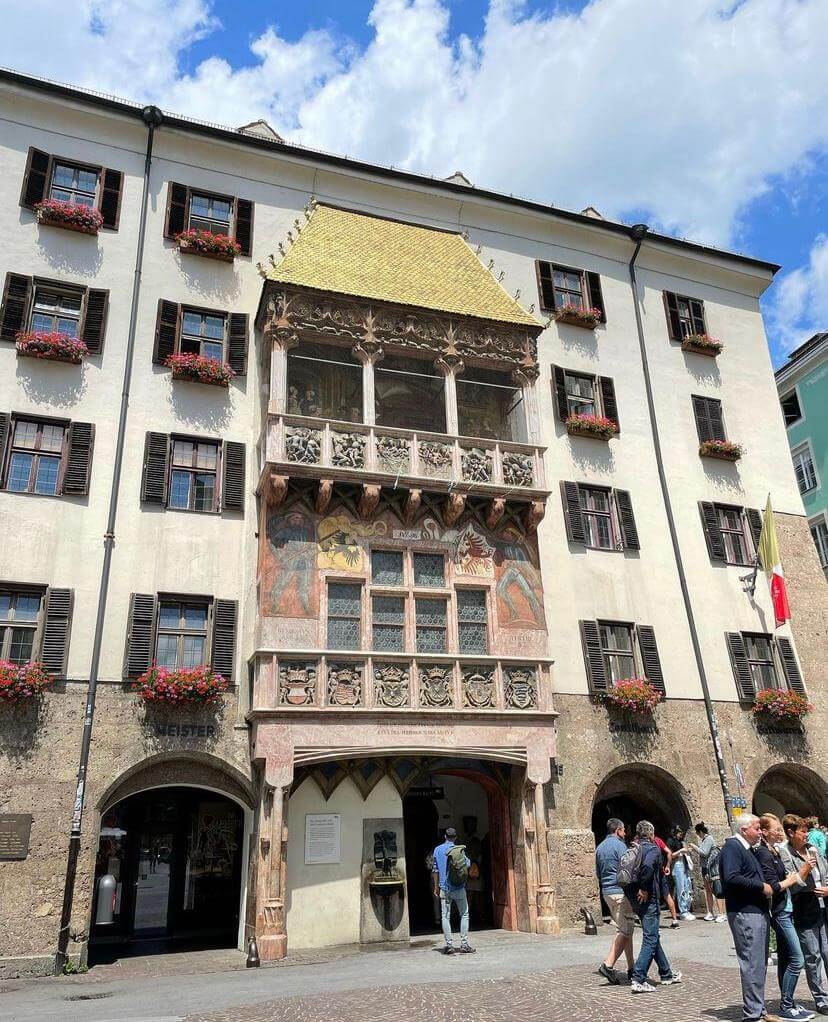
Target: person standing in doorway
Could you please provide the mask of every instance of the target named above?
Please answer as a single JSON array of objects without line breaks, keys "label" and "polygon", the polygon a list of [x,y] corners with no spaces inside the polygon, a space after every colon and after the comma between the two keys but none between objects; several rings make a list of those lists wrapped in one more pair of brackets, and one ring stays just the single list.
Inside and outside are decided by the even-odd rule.
[{"label": "person standing in doorway", "polygon": [[637,860],[636,876],[624,892],[641,920],[643,937],[639,955],[635,962],[631,978],[632,994],[651,993],[657,988],[646,981],[650,965],[655,960],[659,973],[662,987],[682,982],[681,972],[673,972],[660,941],[660,903],[664,881],[662,853],[654,841],[655,833],[653,824],[648,821],[640,821],[636,828],[640,854]]},{"label": "person standing in doorway", "polygon": [[469,920],[469,911],[466,887],[471,863],[465,853],[465,847],[456,843],[457,832],[452,826],[445,830],[445,841],[434,849],[434,878],[439,890],[442,913],[442,926],[445,942],[442,953],[448,955],[455,954],[451,925],[451,908],[453,904],[457,906],[460,922],[461,953],[474,953],[475,949],[468,942]]},{"label": "person standing in doorway", "polygon": [[602,896],[606,904],[616,931],[607,956],[597,971],[611,984],[616,985],[621,981],[613,968],[623,953],[626,957],[628,978],[632,975],[633,963],[633,936],[635,924],[635,916],[633,908],[617,881],[618,865],[621,857],[627,850],[625,825],[619,818],[610,818],[607,823],[607,835],[596,849],[596,871]]},{"label": "person standing in doorway", "polygon": [[765,992],[769,923],[769,898],[772,893],[771,887],[764,879],[760,862],[753,850],[760,840],[759,818],[752,814],[744,814],[735,819],[732,825],[733,835],[725,842],[721,852],[721,874],[728,920],[740,969],[743,1005],[743,1022],[759,1022],[764,1018],[777,1020],[778,1016],[767,1015],[765,1007]]},{"label": "person standing in doorway", "polygon": [[697,845],[691,843],[690,847],[698,853],[700,862],[700,869],[706,897],[707,914],[703,917],[704,921],[721,923],[726,922],[725,907],[720,895],[716,894],[713,888],[714,880],[718,878],[718,869],[716,878],[711,876],[710,868],[711,860],[716,857],[718,850],[715,840],[710,834],[704,822],[698,822],[694,829],[699,841]]},{"label": "person standing in doorway", "polygon": [[672,856],[672,874],[675,890],[675,898],[680,918],[687,921],[696,920],[691,910],[692,900],[691,878],[692,862],[689,853],[689,848],[684,841],[684,829],[678,825],[673,827],[671,836],[668,840],[667,844]]}]

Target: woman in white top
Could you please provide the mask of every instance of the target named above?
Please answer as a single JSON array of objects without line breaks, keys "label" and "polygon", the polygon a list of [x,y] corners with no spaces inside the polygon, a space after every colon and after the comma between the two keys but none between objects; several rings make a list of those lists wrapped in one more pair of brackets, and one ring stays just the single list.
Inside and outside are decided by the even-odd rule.
[{"label": "woman in white top", "polygon": [[708,869],[708,863],[711,854],[716,847],[716,843],[703,822],[698,822],[694,829],[699,839],[699,844],[693,844],[689,846],[699,854],[700,868],[705,890],[707,913],[704,917],[705,921],[725,922],[726,918],[723,900],[715,897],[711,879]]}]

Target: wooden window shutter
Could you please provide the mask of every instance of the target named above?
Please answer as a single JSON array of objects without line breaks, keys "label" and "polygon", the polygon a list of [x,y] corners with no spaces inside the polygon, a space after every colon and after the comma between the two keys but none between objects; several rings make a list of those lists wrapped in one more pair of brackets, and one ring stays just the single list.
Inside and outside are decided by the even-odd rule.
[{"label": "wooden window shutter", "polygon": [[598,377],[598,385],[600,389],[603,415],[616,423],[620,433],[620,425],[613,379],[606,377]]},{"label": "wooden window shutter", "polygon": [[738,696],[741,701],[748,702],[754,702],[756,694],[747,656],[747,651],[743,636],[740,632],[725,632],[726,641],[731,660]]},{"label": "wooden window shutter", "polygon": [[164,233],[165,237],[174,239],[186,229],[188,218],[189,196],[189,187],[169,181],[168,185],[167,204]]},{"label": "wooden window shutter", "polygon": [[637,629],[639,651],[646,680],[658,690],[664,694],[666,690],[655,637],[654,629],[650,626],[639,625]]},{"label": "wooden window shutter", "polygon": [[164,506],[166,502],[169,453],[169,435],[153,432],[146,432],[141,493],[141,502]]},{"label": "wooden window shutter", "polygon": [[559,418],[562,423],[565,423],[569,413],[565,382],[565,371],[560,367],[556,366],[552,366],[552,370],[555,396],[555,402]]},{"label": "wooden window shutter", "polygon": [[554,311],[555,307],[554,300],[554,293],[551,263],[544,261],[537,261],[536,265],[540,295],[540,304],[542,308],[548,311]]},{"label": "wooden window shutter", "polygon": [[699,334],[704,334],[706,331],[704,315],[704,306],[703,301],[695,299],[690,299],[689,302],[693,332]]},{"label": "wooden window shutter", "polygon": [[105,168],[101,171],[101,190],[99,202],[99,209],[103,218],[103,226],[114,231],[118,229],[119,224],[123,183],[123,173],[119,171]]},{"label": "wooden window shutter", "polygon": [[726,552],[723,534],[720,527],[717,510],[713,503],[700,501],[698,504],[704,533],[709,553],[712,560],[720,562],[726,562]]},{"label": "wooden window shutter", "polygon": [[607,691],[608,681],[605,663],[601,646],[598,622],[590,620],[581,620],[579,623],[583,647],[588,685],[591,693],[598,693]]},{"label": "wooden window shutter", "polygon": [[806,690],[792,643],[787,637],[779,635],[775,639],[784,677],[790,690],[804,695]]},{"label": "wooden window shutter", "polygon": [[51,158],[49,154],[30,146],[28,154],[21,193],[20,205],[32,209],[36,203],[42,201],[45,197],[48,183]]},{"label": "wooden window shutter", "polygon": [[621,533],[622,542],[625,549],[640,550],[640,544],[631,501],[630,492],[616,489],[613,491],[615,499]]},{"label": "wooden window shutter", "polygon": [[130,599],[124,667],[124,676],[137,677],[149,669],[154,658],[155,646],[156,595],[131,593]]},{"label": "wooden window shutter", "polygon": [[579,488],[577,483],[568,481],[561,481],[561,488],[564,516],[568,541],[584,545],[586,541],[586,533],[579,498]]},{"label": "wooden window shutter", "polygon": [[606,314],[599,274],[588,270],[585,274],[587,294],[586,296],[588,303],[591,308],[597,308],[600,312],[600,322],[606,323]]},{"label": "wooden window shutter", "polygon": [[68,432],[68,449],[62,487],[62,492],[67,495],[88,495],[94,442],[95,430],[94,424],[74,421],[70,425]]},{"label": "wooden window shutter", "polygon": [[6,446],[8,438],[10,422],[10,417],[9,413],[0,413],[0,471],[5,464],[5,458]]},{"label": "wooden window shutter", "polygon": [[181,318],[181,306],[175,303],[160,299],[158,305],[153,356],[153,363],[163,365],[168,357],[176,351],[178,346]]},{"label": "wooden window shutter", "polygon": [[43,630],[38,654],[38,658],[48,672],[57,676],[65,676],[66,670],[73,606],[73,589],[48,588],[46,596]]},{"label": "wooden window shutter", "polygon": [[17,333],[26,327],[33,287],[33,278],[7,271],[0,310],[0,339],[8,341],[15,341]]},{"label": "wooden window shutter", "polygon": [[87,289],[84,296],[80,328],[80,336],[91,353],[99,353],[102,349],[107,320],[109,291],[98,289]]},{"label": "wooden window shutter", "polygon": [[693,394],[692,401],[698,436],[700,442],[711,440],[722,440],[726,439],[724,428],[721,403],[718,399],[703,397]]},{"label": "wooden window shutter", "polygon": [[245,496],[245,445],[242,443],[226,441],[223,446],[222,510],[243,511]]},{"label": "wooden window shutter", "polygon": [[762,527],[762,514],[758,509],[750,508],[745,508],[745,513],[753,542],[755,551],[759,552],[758,550]]},{"label": "wooden window shutter", "polygon": [[230,366],[238,376],[244,376],[246,372],[247,349],[248,343],[248,314],[231,313],[229,317],[228,336],[228,362]]},{"label": "wooden window shutter", "polygon": [[678,308],[677,298],[674,293],[665,291],[663,295],[669,337],[674,340],[682,340],[681,325]]},{"label": "wooden window shutter", "polygon": [[248,256],[252,255],[252,240],[254,204],[251,200],[236,199],[235,229],[235,240],[241,246],[241,255]]},{"label": "wooden window shutter", "polygon": [[215,599],[213,608],[211,667],[229,681],[233,680],[236,640],[237,601]]}]

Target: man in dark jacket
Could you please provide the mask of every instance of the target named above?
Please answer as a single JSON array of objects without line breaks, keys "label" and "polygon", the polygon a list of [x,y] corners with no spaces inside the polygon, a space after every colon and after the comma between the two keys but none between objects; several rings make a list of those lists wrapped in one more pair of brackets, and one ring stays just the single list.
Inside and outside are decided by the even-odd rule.
[{"label": "man in dark jacket", "polygon": [[660,902],[662,889],[663,863],[661,852],[654,840],[655,831],[653,824],[647,821],[640,821],[635,829],[641,854],[637,882],[627,887],[625,893],[641,920],[642,930],[642,942],[639,955],[634,965],[631,980],[632,993],[652,993],[657,989],[646,981],[648,971],[654,958],[658,968],[662,987],[680,983],[682,979],[681,973],[673,971],[660,943]]},{"label": "man in dark jacket", "polygon": [[759,842],[761,836],[759,820],[754,814],[744,814],[733,821],[733,836],[725,842],[721,852],[720,869],[728,921],[732,934],[740,969],[743,1004],[743,1022],[759,1022],[764,1016],[769,1020],[779,1018],[766,1013],[764,996],[767,965],[769,914],[768,898],[773,894],[770,885],[765,882],[760,864],[752,850]]}]

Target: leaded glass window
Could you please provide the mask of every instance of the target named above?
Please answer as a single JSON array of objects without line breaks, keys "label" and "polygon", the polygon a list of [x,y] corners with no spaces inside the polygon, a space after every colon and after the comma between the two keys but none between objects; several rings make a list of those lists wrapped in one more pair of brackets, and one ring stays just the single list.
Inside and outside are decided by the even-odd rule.
[{"label": "leaded glass window", "polygon": [[447,612],[445,599],[421,598],[417,597],[415,601],[416,631],[416,644],[417,652],[428,653],[445,653],[447,649]]},{"label": "leaded glass window", "polygon": [[459,650],[460,654],[488,654],[488,628],[485,590],[459,589],[456,594]]},{"label": "leaded glass window", "polygon": [[342,649],[359,650],[361,643],[361,585],[352,583],[328,582],[328,593],[327,646],[331,649]]}]

